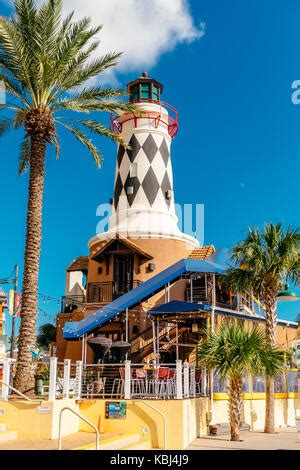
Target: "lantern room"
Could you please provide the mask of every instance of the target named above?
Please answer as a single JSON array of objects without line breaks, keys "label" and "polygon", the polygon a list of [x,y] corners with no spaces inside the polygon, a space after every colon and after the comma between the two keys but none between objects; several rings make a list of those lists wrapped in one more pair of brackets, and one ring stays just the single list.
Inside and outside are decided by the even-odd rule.
[{"label": "lantern room", "polygon": [[147,72],[143,72],[142,76],[131,82],[127,86],[127,91],[129,95],[129,102],[140,102],[144,101],[155,102],[160,102],[160,98],[163,90],[163,85],[154,79],[148,77]]}]

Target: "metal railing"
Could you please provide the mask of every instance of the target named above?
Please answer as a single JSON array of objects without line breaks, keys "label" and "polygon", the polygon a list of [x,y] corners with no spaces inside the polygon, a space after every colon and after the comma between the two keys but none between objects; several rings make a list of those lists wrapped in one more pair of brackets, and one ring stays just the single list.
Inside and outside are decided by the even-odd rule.
[{"label": "metal railing", "polygon": [[27,396],[9,384],[4,382],[3,380],[0,380],[0,384],[1,383],[6,387],[13,391],[14,393],[23,398],[27,401],[35,403],[37,402],[42,404],[43,400],[32,399]]},{"label": "metal railing", "polygon": [[63,412],[67,410],[71,412],[86,423],[91,427],[93,428],[96,434],[96,449],[94,450],[99,450],[99,443],[100,435],[99,431],[96,426],[76,411],[70,407],[65,407],[60,410],[59,419],[59,431],[58,446],[58,450],[62,450],[62,420]]},{"label": "metal railing", "polygon": [[140,282],[142,281],[135,280],[128,282],[99,282],[89,283],[87,286],[87,303],[107,303],[112,301],[135,288],[142,283]]}]

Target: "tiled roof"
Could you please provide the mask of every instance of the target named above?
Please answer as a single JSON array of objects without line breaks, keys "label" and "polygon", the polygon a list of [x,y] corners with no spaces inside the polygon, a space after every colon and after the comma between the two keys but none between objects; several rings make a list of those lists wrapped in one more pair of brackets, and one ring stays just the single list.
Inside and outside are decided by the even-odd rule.
[{"label": "tiled roof", "polygon": [[70,266],[67,269],[68,272],[73,271],[81,271],[85,273],[88,271],[88,267],[89,257],[87,256],[80,256],[72,262]]},{"label": "tiled roof", "polygon": [[214,245],[210,245],[208,246],[204,246],[195,248],[189,255],[188,258],[198,259],[203,260],[205,259],[215,252],[215,248]]}]

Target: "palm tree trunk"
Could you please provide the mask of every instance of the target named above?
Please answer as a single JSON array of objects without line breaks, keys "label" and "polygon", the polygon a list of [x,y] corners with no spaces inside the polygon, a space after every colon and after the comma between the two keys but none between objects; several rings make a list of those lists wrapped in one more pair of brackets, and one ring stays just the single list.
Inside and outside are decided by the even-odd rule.
[{"label": "palm tree trunk", "polygon": [[230,421],[231,441],[239,441],[240,435],[241,416],[242,400],[242,385],[239,379],[230,378],[229,391],[229,415]]},{"label": "palm tree trunk", "polygon": [[[276,290],[267,292],[265,296],[266,316],[266,337],[269,344],[274,348],[276,344],[276,328],[277,320],[276,297]],[[266,401],[265,418],[265,422],[264,433],[275,433],[274,407],[275,404],[274,399],[274,377],[266,377]]]},{"label": "palm tree trunk", "polygon": [[31,137],[30,175],[29,180],[26,240],[22,295],[21,322],[19,337],[18,348],[17,370],[15,380],[15,386],[19,391],[23,392],[30,389],[34,386],[34,372],[31,364],[32,360],[32,351],[35,347],[36,335],[36,325],[38,305],[38,279],[42,229],[42,206],[44,186],[44,174],[46,143],[44,138],[38,134]]}]

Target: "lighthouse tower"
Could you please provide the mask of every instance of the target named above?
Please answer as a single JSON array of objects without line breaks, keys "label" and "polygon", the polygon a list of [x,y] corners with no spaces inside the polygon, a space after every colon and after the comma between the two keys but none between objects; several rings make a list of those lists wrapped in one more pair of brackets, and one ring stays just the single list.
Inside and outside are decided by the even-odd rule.
[{"label": "lighthouse tower", "polygon": [[146,72],[143,75],[127,85],[127,90],[130,102],[135,105],[137,110],[136,114],[126,113],[111,119],[114,130],[118,132],[126,145],[118,148],[114,189],[113,210],[109,223],[109,231],[106,235],[117,234],[123,238],[140,239],[174,239],[188,244],[190,249],[198,245],[197,241],[192,237],[181,232],[177,226],[178,221],[175,211],[172,164],[171,159],[171,143],[178,130],[178,116],[175,109],[161,101],[163,86],[155,80],[148,77]]}]

